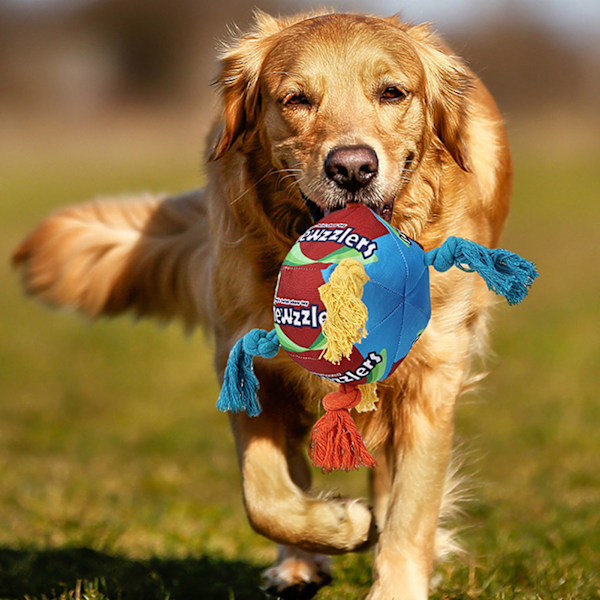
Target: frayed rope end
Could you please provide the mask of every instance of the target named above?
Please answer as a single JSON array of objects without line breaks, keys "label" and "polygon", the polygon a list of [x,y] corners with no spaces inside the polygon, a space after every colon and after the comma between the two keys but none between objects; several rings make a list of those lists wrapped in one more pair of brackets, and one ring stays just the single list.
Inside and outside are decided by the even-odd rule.
[{"label": "frayed rope end", "polygon": [[377,464],[374,458],[369,454],[361,434],[349,413],[349,409],[358,406],[361,400],[361,392],[358,387],[348,384],[341,384],[337,391],[326,395],[323,401],[323,405],[326,410],[325,414],[318,420],[313,429],[309,444],[309,455],[313,464],[326,472],[330,472],[334,470],[355,470],[362,466],[373,468]]},{"label": "frayed rope end", "polygon": [[531,286],[538,275],[535,264],[510,251],[503,249],[491,249],[467,239],[455,237],[450,237],[441,246],[430,251],[425,254],[425,263],[441,272],[455,266],[466,272],[477,272],[485,282],[489,289],[500,295],[504,296],[510,305],[518,304],[526,297]]},{"label": "frayed rope end", "polygon": [[229,412],[236,413],[243,412],[252,417],[258,416],[263,410],[257,395],[259,383],[254,372],[253,363],[254,356],[260,356],[266,358],[270,358],[276,355],[280,346],[275,330],[269,332],[259,329],[254,329],[239,340],[234,346],[230,352],[225,371],[223,384],[217,403],[217,409],[222,412]]}]

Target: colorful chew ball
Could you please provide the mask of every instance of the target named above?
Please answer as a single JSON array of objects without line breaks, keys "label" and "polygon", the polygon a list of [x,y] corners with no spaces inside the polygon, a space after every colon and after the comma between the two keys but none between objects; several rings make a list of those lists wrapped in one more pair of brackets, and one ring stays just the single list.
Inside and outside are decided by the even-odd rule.
[{"label": "colorful chew ball", "polygon": [[274,331],[252,330],[235,345],[230,354],[217,407],[221,410],[244,411],[255,417],[262,411],[257,396],[258,384],[252,365],[253,356],[273,357],[282,347],[293,360],[314,374],[340,385],[338,390],[327,395],[322,402],[326,412],[314,426],[309,446],[309,454],[314,464],[327,471],[375,465],[349,413],[351,408],[363,411],[376,409],[376,382],[387,377],[397,368],[427,326],[431,313],[429,278],[429,265],[442,272],[453,266],[478,273],[492,290],[505,296],[510,304],[518,303],[524,298],[537,273],[533,264],[506,250],[492,250],[462,238],[450,238],[440,247],[426,253],[421,246],[387,223],[363,204],[350,204],[344,209],[333,212],[306,231],[291,248],[280,270],[273,305]]},{"label": "colorful chew ball", "polygon": [[390,375],[406,355],[427,325],[431,313],[428,269],[424,261],[422,248],[379,217],[363,204],[354,204],[342,210],[331,213],[308,230],[297,240],[284,261],[280,271],[274,299],[274,325],[281,345],[293,360],[313,373],[336,383],[363,384],[376,382]]}]

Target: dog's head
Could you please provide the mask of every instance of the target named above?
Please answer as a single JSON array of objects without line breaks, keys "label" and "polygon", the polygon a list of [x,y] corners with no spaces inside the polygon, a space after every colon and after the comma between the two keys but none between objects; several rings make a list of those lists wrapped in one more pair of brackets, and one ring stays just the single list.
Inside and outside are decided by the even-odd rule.
[{"label": "dog's head", "polygon": [[328,14],[299,19],[276,19],[260,13],[255,31],[240,38],[225,50],[217,83],[223,95],[223,125],[214,143],[211,159],[218,160],[232,148],[244,152],[250,147],[262,149],[273,169],[289,178],[309,207],[314,219],[351,201],[364,202],[389,222],[395,200],[408,185],[427,149],[433,146],[449,154],[462,169],[468,170],[463,124],[471,78],[460,62],[445,51],[428,26],[405,26],[395,18],[385,19],[356,15]]}]

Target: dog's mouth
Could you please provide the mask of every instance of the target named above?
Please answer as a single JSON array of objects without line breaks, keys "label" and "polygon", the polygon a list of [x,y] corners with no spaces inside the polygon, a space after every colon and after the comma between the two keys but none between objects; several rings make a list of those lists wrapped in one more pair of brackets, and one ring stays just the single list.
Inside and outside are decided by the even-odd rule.
[{"label": "dog's mouth", "polygon": [[330,195],[329,203],[325,206],[323,201],[319,202],[312,199],[298,186],[302,199],[307,207],[314,224],[333,212],[345,208],[348,203],[355,202],[364,204],[385,221],[391,224],[394,210],[395,199],[400,196],[410,181],[413,169],[415,154],[411,150],[407,155],[403,165],[401,183],[393,195],[383,195],[371,187],[358,190],[354,192],[337,190],[333,202]]},{"label": "dog's mouth", "polygon": [[[318,204],[309,198],[300,190],[301,195],[308,209],[314,224],[333,212],[345,208],[347,203],[345,202],[341,202],[337,205],[333,207],[323,207]],[[381,218],[387,222],[391,223],[395,198],[388,202],[371,203],[364,201],[359,201],[372,210]]]}]

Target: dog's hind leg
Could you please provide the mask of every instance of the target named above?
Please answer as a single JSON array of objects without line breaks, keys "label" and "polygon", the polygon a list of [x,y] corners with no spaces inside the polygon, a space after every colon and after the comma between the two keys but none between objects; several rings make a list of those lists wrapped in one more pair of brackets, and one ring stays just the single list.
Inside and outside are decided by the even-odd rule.
[{"label": "dog's hind leg", "polygon": [[270,597],[279,598],[309,599],[313,597],[319,589],[332,581],[331,570],[331,560],[327,555],[306,552],[296,547],[278,545],[278,555],[276,563],[263,573],[264,584],[261,589]]}]

